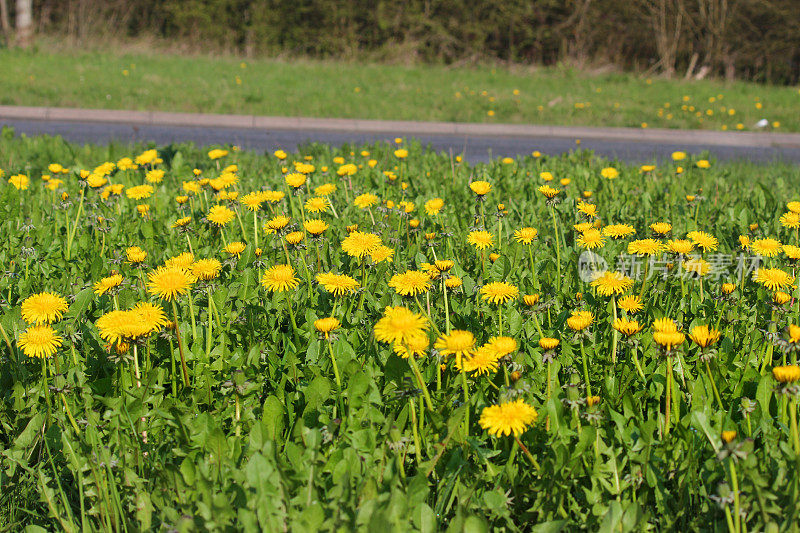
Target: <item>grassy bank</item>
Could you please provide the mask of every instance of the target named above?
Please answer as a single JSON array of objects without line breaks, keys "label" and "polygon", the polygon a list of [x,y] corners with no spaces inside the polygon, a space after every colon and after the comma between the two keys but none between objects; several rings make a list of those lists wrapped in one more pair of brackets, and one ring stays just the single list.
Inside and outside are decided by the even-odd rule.
[{"label": "grassy bank", "polygon": [[11,50],[0,51],[4,74],[0,79],[0,104],[294,116],[536,124],[752,130],[760,119],[768,119],[767,130],[800,131],[797,115],[800,93],[797,88],[767,86],[740,82],[692,81],[641,78],[630,74],[595,74],[563,68],[512,69],[484,67],[404,66],[334,62],[254,60],[214,56],[185,56],[151,52],[59,50],[51,45],[32,53]]}]

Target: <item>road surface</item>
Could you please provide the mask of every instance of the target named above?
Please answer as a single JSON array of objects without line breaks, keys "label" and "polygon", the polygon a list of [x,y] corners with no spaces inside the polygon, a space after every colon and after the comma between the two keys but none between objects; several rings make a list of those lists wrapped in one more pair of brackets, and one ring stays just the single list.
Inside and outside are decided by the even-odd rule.
[{"label": "road surface", "polygon": [[[292,152],[311,141],[336,146],[381,141],[392,142],[398,131],[355,131],[326,129],[302,129],[295,125],[286,129],[271,127],[267,129],[251,127],[198,126],[67,120],[35,120],[11,117],[4,117],[0,113],[0,125],[12,126],[17,133],[30,136],[44,134],[61,136],[67,141],[86,144],[127,143],[143,143],[152,142],[158,145],[182,142],[192,142],[201,146],[234,144],[244,149],[270,152],[279,148]],[[714,143],[675,143],[673,135],[668,142],[657,142],[649,138],[633,139],[603,138],[602,132],[595,135],[590,133],[581,137],[580,148],[592,150],[604,157],[635,163],[645,163],[667,158],[676,150],[696,154],[706,151],[713,157],[722,160],[745,160],[761,163],[776,161],[800,163],[800,145],[744,146],[740,141],[733,145]],[[404,136],[415,138],[437,151],[462,155],[470,162],[486,161],[496,157],[528,155],[534,150],[553,155],[577,149],[576,138],[563,135],[527,136],[477,133],[447,134],[419,132]],[[588,133],[584,127],[580,133]]]}]

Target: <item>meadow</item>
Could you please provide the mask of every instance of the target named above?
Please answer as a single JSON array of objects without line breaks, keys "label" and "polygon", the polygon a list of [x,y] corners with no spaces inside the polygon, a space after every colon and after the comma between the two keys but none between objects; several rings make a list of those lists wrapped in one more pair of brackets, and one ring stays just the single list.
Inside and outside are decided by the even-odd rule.
[{"label": "meadow", "polygon": [[0,61],[6,74],[0,80],[0,105],[48,106],[316,117],[657,128],[800,132],[796,111],[800,103],[800,88],[741,82],[669,79],[603,70],[581,70],[565,67],[509,67],[486,65],[451,67],[440,65],[394,65],[328,60],[255,58],[246,60],[232,56],[175,54],[146,47],[101,47],[78,49],[44,39],[38,51],[0,50]]},{"label": "meadow", "polygon": [[427,150],[412,140],[337,148],[312,143],[297,153],[240,151],[234,146],[77,146],[52,137],[24,138],[5,128],[0,136],[0,253],[4,270],[0,283],[0,422],[0,527],[7,530],[128,531],[163,529],[182,531],[446,530],[451,531],[637,531],[641,530],[790,531],[797,528],[800,452],[797,426],[800,334],[797,284],[800,170],[795,166],[754,166],[677,153],[668,161],[639,166],[604,160],[586,151],[499,159],[475,165]]}]

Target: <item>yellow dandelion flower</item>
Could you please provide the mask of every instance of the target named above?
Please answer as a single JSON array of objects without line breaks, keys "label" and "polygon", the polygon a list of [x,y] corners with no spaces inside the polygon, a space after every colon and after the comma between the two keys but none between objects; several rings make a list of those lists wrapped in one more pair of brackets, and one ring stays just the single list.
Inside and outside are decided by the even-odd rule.
[{"label": "yellow dandelion flower", "polygon": [[635,240],[629,243],[627,249],[628,253],[640,256],[647,255],[651,256],[660,253],[663,249],[664,245],[660,242],[654,239],[648,239]]},{"label": "yellow dandelion flower", "polygon": [[232,256],[240,257],[242,252],[246,249],[246,245],[239,241],[234,241],[225,246],[222,250]]},{"label": "yellow dandelion flower", "polygon": [[30,296],[24,300],[21,306],[21,317],[28,323],[37,325],[53,323],[61,319],[68,309],[67,301],[62,297],[56,294],[48,292],[42,292]]},{"label": "yellow dandelion flower", "polygon": [[782,226],[792,229],[796,229],[800,228],[800,213],[791,212],[791,211],[784,214],[780,216],[780,222]]},{"label": "yellow dandelion flower", "polygon": [[781,252],[781,243],[777,240],[773,238],[761,238],[753,241],[750,246],[751,249],[755,254],[766,257],[775,257]]},{"label": "yellow dandelion flower", "polygon": [[206,281],[216,278],[221,270],[222,266],[221,262],[216,259],[213,258],[209,259],[202,259],[195,262],[191,265],[191,273],[197,278]]},{"label": "yellow dandelion flower", "polygon": [[472,353],[461,358],[460,362],[456,362],[456,368],[461,370],[463,365],[464,372],[471,373],[475,375],[488,375],[497,371],[499,358],[496,352],[488,344],[475,349]]},{"label": "yellow dandelion flower", "polygon": [[359,286],[359,282],[350,276],[337,274],[328,272],[317,274],[316,279],[319,284],[328,292],[332,293],[335,296],[341,296],[355,291]]},{"label": "yellow dandelion flower", "polygon": [[285,237],[286,242],[292,245],[297,245],[303,241],[305,237],[304,233],[297,231],[289,232]]},{"label": "yellow dandelion flower", "polygon": [[359,207],[361,209],[365,209],[370,207],[378,203],[379,199],[377,195],[370,193],[365,193],[356,197],[353,202],[355,206]]},{"label": "yellow dandelion flower", "polygon": [[567,326],[574,331],[582,331],[591,325],[594,320],[594,316],[591,312],[582,310],[574,311],[567,320]]},{"label": "yellow dandelion flower", "polygon": [[306,211],[313,213],[327,212],[330,207],[330,201],[326,197],[320,196],[309,198],[305,203],[304,207]]},{"label": "yellow dandelion flower", "polygon": [[520,229],[515,231],[514,236],[515,240],[520,243],[526,245],[530,245],[536,239],[538,235],[538,231],[534,228],[530,227],[524,227]]},{"label": "yellow dandelion flower", "polygon": [[689,334],[689,338],[700,347],[705,348],[714,344],[720,339],[721,335],[720,331],[705,325],[693,327]]},{"label": "yellow dandelion flower", "polygon": [[428,330],[429,326],[428,320],[421,315],[413,312],[405,307],[399,306],[395,307],[386,307],[382,318],[378,320],[374,328],[375,337],[378,341],[393,344],[406,345],[413,341],[413,338],[422,335]]},{"label": "yellow dandelion flower", "polygon": [[539,192],[549,199],[553,198],[560,193],[560,190],[551,187],[547,185],[543,185],[538,188]]},{"label": "yellow dandelion flower", "polygon": [[375,248],[369,252],[369,256],[371,261],[376,264],[383,261],[392,262],[395,250],[384,245],[380,245]]},{"label": "yellow dandelion flower", "polygon": [[425,272],[414,270],[410,270],[401,274],[395,274],[390,280],[388,284],[390,287],[394,288],[397,293],[403,296],[415,296],[419,294],[427,292],[431,286],[431,277]]},{"label": "yellow dandelion flower", "polygon": [[758,268],[753,275],[753,280],[761,284],[771,291],[775,291],[793,287],[795,277],[786,272],[777,268]]},{"label": "yellow dandelion flower", "polygon": [[618,300],[617,305],[623,310],[630,313],[635,313],[643,309],[643,305],[641,299],[637,296],[624,296]]},{"label": "yellow dandelion flower", "polygon": [[642,330],[643,327],[638,321],[625,318],[618,318],[613,322],[612,326],[614,329],[627,336],[630,336],[635,334]]},{"label": "yellow dandelion flower", "polygon": [[467,242],[472,245],[481,250],[492,247],[493,245],[493,236],[489,232],[482,230],[472,231],[468,236]]},{"label": "yellow dandelion flower", "polygon": [[264,226],[266,230],[270,233],[274,233],[285,228],[290,222],[290,218],[283,215],[277,215],[271,219],[266,222]]},{"label": "yellow dandelion flower", "polygon": [[435,198],[425,202],[424,207],[427,215],[432,216],[438,215],[444,206],[444,200],[440,198]]},{"label": "yellow dandelion flower", "polygon": [[101,295],[111,290],[120,286],[123,280],[122,275],[118,274],[113,274],[113,275],[105,277],[100,280],[93,285],[94,291],[96,294]]},{"label": "yellow dandelion flower", "polygon": [[427,353],[430,342],[427,333],[421,333],[418,335],[414,335],[407,339],[404,343],[394,344],[393,348],[396,354],[402,358],[407,359],[412,355],[415,357],[422,357]]},{"label": "yellow dandelion flower", "polygon": [[148,185],[140,185],[136,186],[130,187],[126,190],[126,196],[130,199],[138,201],[144,199],[149,198],[153,194],[154,190],[152,186]]},{"label": "yellow dandelion flower", "polygon": [[633,286],[633,280],[630,278],[618,272],[607,271],[597,277],[591,282],[591,286],[596,287],[598,294],[605,296],[610,296],[624,293]]},{"label": "yellow dandelion flower", "polygon": [[28,327],[25,331],[20,334],[17,344],[22,350],[25,355],[30,358],[38,358],[42,359],[52,357],[61,345],[63,340],[49,324],[43,324]]},{"label": "yellow dandelion flower", "polygon": [[489,193],[491,189],[491,185],[488,181],[477,180],[479,181],[474,181],[469,184],[469,188],[478,196],[483,196]]},{"label": "yellow dandelion flower", "polygon": [[235,212],[222,205],[216,205],[211,207],[206,217],[208,221],[220,227],[224,227],[228,223],[235,217]]},{"label": "yellow dandelion flower", "polygon": [[667,243],[667,250],[672,253],[677,254],[687,254],[692,251],[694,247],[694,243],[692,241],[685,239],[677,239],[673,240],[669,240]]},{"label": "yellow dandelion flower", "polygon": [[357,231],[353,231],[342,241],[341,246],[342,250],[350,256],[360,259],[369,254],[383,243],[379,236],[369,233]]},{"label": "yellow dandelion flower", "polygon": [[296,189],[301,187],[305,184],[307,179],[305,174],[298,172],[290,173],[285,176],[285,180],[286,184]]},{"label": "yellow dandelion flower", "polygon": [[128,263],[133,264],[137,264],[141,263],[145,260],[147,256],[147,252],[143,250],[137,246],[133,246],[126,249],[126,258]]},{"label": "yellow dandelion flower", "polygon": [[341,326],[340,322],[337,318],[333,317],[326,317],[314,321],[314,326],[317,331],[323,333],[326,339],[330,337],[330,333],[337,329]]},{"label": "yellow dandelion flower", "polygon": [[498,437],[511,435],[518,436],[522,434],[525,430],[537,420],[538,414],[534,408],[525,403],[523,399],[518,399],[496,405],[485,407],[482,412],[479,421],[480,426],[487,431],[490,435]]},{"label": "yellow dandelion flower", "polygon": [[181,268],[186,269],[190,267],[194,260],[194,255],[190,252],[185,252],[174,257],[168,258],[165,262],[164,267],[170,267]]},{"label": "yellow dandelion flower", "polygon": [[269,292],[284,292],[298,287],[299,283],[299,278],[295,277],[295,271],[291,265],[275,265],[265,271],[261,279],[261,283]]},{"label": "yellow dandelion flower", "polygon": [[624,238],[635,234],[635,229],[631,226],[627,224],[611,224],[606,226],[602,228],[603,235],[616,239]]},{"label": "yellow dandelion flower", "polygon": [[327,223],[322,220],[318,219],[308,219],[303,224],[305,230],[313,236],[318,236],[325,232],[329,227]]},{"label": "yellow dandelion flower", "polygon": [[576,239],[576,243],[581,247],[587,249],[593,249],[602,248],[605,243],[602,233],[598,229],[590,228],[585,231]]},{"label": "yellow dandelion flower", "polygon": [[436,341],[434,345],[435,349],[439,351],[443,356],[453,355],[456,361],[456,365],[460,366],[463,357],[471,355],[475,344],[475,339],[473,334],[469,331],[456,329],[445,335],[440,336]]},{"label": "yellow dandelion flower", "polygon": [[184,268],[167,266],[163,266],[148,274],[149,280],[148,288],[150,293],[168,301],[172,301],[176,297],[187,293],[196,278]]},{"label": "yellow dandelion flower", "polygon": [[777,366],[773,368],[772,372],[774,379],[780,383],[793,383],[800,380],[800,366],[792,364],[794,365]]},{"label": "yellow dandelion flower", "polygon": [[718,240],[713,236],[707,233],[700,231],[692,231],[687,234],[687,237],[694,242],[694,244],[706,252],[710,250],[715,251],[718,247]]},{"label": "yellow dandelion flower", "polygon": [[483,300],[488,301],[493,304],[502,304],[517,298],[519,294],[519,288],[506,282],[492,282],[483,286],[480,290]]}]

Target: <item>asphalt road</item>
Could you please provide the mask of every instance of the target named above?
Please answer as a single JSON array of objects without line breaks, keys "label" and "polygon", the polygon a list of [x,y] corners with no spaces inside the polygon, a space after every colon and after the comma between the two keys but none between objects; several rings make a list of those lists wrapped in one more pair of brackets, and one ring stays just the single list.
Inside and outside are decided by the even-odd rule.
[{"label": "asphalt road", "polygon": [[[150,125],[136,125],[116,123],[77,122],[12,119],[0,119],[0,124],[14,127],[17,134],[36,135],[45,134],[62,136],[65,140],[78,143],[105,144],[112,141],[124,143],[151,142],[161,145],[177,142],[192,142],[200,146],[234,144],[246,149],[261,151],[270,151],[280,148],[291,151],[309,142],[318,142],[339,146],[350,143],[357,144],[378,141],[391,141],[396,136],[391,133],[363,133],[343,131],[309,131],[245,128],[241,129]],[[721,160],[744,160],[761,163],[777,161],[800,163],[800,148],[788,147],[759,147],[663,144],[644,141],[620,141],[597,138],[583,138],[580,148],[593,150],[598,154],[609,158],[639,163],[668,158],[672,152],[680,150],[692,153],[707,151],[714,157]],[[486,161],[494,157],[528,155],[535,149],[545,154],[556,154],[574,150],[576,146],[575,138],[433,135],[415,135],[416,138],[436,151],[460,153],[470,162]]]}]

